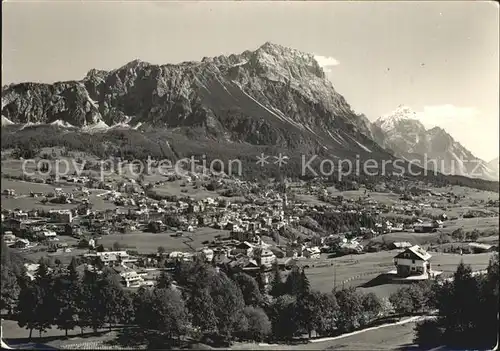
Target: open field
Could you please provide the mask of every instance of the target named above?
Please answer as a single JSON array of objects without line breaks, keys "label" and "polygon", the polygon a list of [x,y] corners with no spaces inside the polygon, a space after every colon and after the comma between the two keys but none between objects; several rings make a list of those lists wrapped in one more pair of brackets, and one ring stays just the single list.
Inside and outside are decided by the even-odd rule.
[{"label": "open field", "polygon": [[201,186],[196,189],[191,185],[181,186],[185,184],[185,181],[179,180],[175,180],[177,181],[168,182],[160,186],[154,186],[153,191],[159,195],[165,195],[182,197],[183,196],[188,196],[192,197],[196,199],[203,199],[209,197],[215,198],[221,195],[214,191],[209,191],[202,187]]},{"label": "open field", "polygon": [[13,210],[14,209],[28,210],[35,209],[47,210],[56,209],[68,209],[75,208],[76,204],[59,204],[49,203],[43,204],[40,202],[40,198],[23,197],[13,198],[7,198],[2,196],[2,208]]},{"label": "open field", "polygon": [[479,242],[483,243],[487,243],[495,245],[496,244],[497,246],[499,242],[499,238],[498,234],[496,235],[494,235],[482,237],[477,240]]},{"label": "open field", "polygon": [[[445,212],[449,217],[458,217],[471,210],[483,212],[492,216],[498,216],[499,209],[492,207],[485,208],[481,203],[491,200],[499,200],[499,193],[485,191],[457,186],[442,188],[429,188],[437,193],[445,193],[449,192],[462,197],[457,204],[449,203],[446,197],[432,196],[433,197],[423,196],[414,200],[420,202],[429,201],[436,204],[438,208],[426,208],[423,215],[440,215]],[[365,195],[365,189],[345,191],[339,191],[332,187],[327,188],[331,196],[342,196],[347,199],[351,199],[356,200],[368,196],[379,203],[390,205],[401,205],[400,195],[390,192],[367,192]],[[404,217],[404,215],[398,215],[398,217]],[[446,208],[446,210],[441,209],[440,207]],[[313,199],[308,200],[313,202]]]},{"label": "open field", "polygon": [[494,207],[485,207],[482,205],[469,206],[455,205],[448,205],[445,210],[438,208],[426,208],[423,212],[423,217],[439,216],[445,213],[449,218],[453,218],[460,217],[469,212],[473,212],[480,213],[486,217],[491,217],[498,216],[499,212],[499,209]]},{"label": "open field", "polygon": [[[297,345],[275,344],[235,343],[230,349],[237,350],[245,349],[262,350],[332,350],[336,349],[347,350],[385,350],[404,349],[409,347],[413,344],[415,322],[411,322],[404,324],[384,327],[379,329],[369,330],[333,340],[306,343]],[[98,347],[103,346],[108,344],[107,348],[110,348],[109,342],[117,337],[119,333],[115,331],[109,332],[105,329],[100,330],[101,335],[86,334],[80,337],[80,330],[76,328],[68,333],[68,338],[64,338],[64,331],[51,327],[43,335],[43,340],[39,341],[54,347],[63,348],[73,348],[77,345],[85,345]],[[14,345],[19,339],[24,339],[28,336],[29,332],[25,329],[18,326],[16,321],[8,320],[3,320],[3,337],[9,344]],[[35,343],[38,342],[37,338],[38,334],[35,330],[33,333]]]},{"label": "open field", "polygon": [[2,192],[5,189],[14,189],[17,195],[29,195],[31,191],[36,192],[53,192],[55,188],[60,188],[64,191],[70,191],[76,188],[76,185],[58,184],[49,184],[28,182],[19,180],[10,179],[2,178],[0,184]]},{"label": "open field", "polygon": [[[13,198],[9,198],[2,196],[2,207],[6,209],[15,209],[17,208],[22,210],[41,209],[45,210],[58,209],[70,209],[75,208],[78,204],[62,204],[50,203],[42,204],[40,201],[41,198],[34,198],[27,196],[17,197]],[[115,209],[116,205],[108,201],[106,201],[102,198],[95,195],[88,196],[89,202],[93,205],[92,209],[99,210]]]},{"label": "open field", "polygon": [[[77,189],[78,185],[60,184],[52,184],[34,183],[16,180],[1,178],[1,190],[8,189],[13,189],[17,192],[15,197],[7,197],[2,195],[2,207],[8,209],[13,209],[17,208],[25,210],[36,209],[42,209],[46,210],[55,209],[67,209],[74,208],[76,204],[59,204],[51,203],[41,204],[41,198],[34,198],[29,196],[31,191],[44,193],[53,192],[55,188],[60,188],[65,192],[74,193]],[[90,195],[88,196],[89,202],[93,205],[93,209],[98,210],[113,209],[117,207],[113,203],[106,201],[98,195],[106,192],[105,190],[93,189],[89,189]]]},{"label": "open field", "polygon": [[397,232],[384,234],[368,240],[363,241],[363,244],[374,243],[383,243],[390,244],[394,242],[402,242],[406,241],[412,244],[420,245],[437,244],[441,234],[451,235],[456,229],[462,228],[466,233],[477,229],[480,233],[490,238],[488,241],[496,241],[492,238],[496,237],[496,240],[498,244],[499,221],[499,217],[482,217],[480,218],[464,218],[446,221],[444,228],[438,228],[436,232],[432,233]]},{"label": "open field", "polygon": [[471,231],[477,228],[480,232],[489,231],[494,231],[498,234],[499,226],[499,217],[497,216],[495,217],[467,218],[463,218],[455,220],[445,221],[446,227],[438,230],[438,231],[443,233],[450,234],[456,229],[461,228],[465,231]]},{"label": "open field", "polygon": [[360,333],[333,340],[295,345],[270,345],[266,346],[257,344],[239,343],[230,348],[233,349],[276,350],[392,350],[409,348],[413,343],[415,322],[410,322],[405,324],[390,326],[378,329],[365,331]]},{"label": "open field", "polygon": [[399,197],[401,197],[397,194],[389,192],[374,192],[368,191],[365,195],[365,190],[366,189],[362,188],[358,190],[340,191],[337,190],[333,187],[329,187],[327,190],[331,196],[342,196],[347,199],[351,199],[356,200],[361,197],[362,199],[368,195],[372,199],[378,202],[386,204],[396,204],[400,202]]},{"label": "open field", "polygon": [[322,201],[318,199],[316,195],[306,194],[297,194],[296,196],[297,200],[306,204],[317,205],[327,205],[327,203]]},{"label": "open field", "polygon": [[[396,250],[373,253],[367,253],[359,255],[346,256],[337,258],[316,260],[315,264],[312,260],[304,261],[300,261],[301,265],[311,265],[305,270],[308,277],[312,288],[324,292],[328,292],[332,290],[335,277],[337,287],[359,286],[371,280],[381,274],[394,269],[393,257],[400,251]],[[450,275],[456,270],[456,266],[462,261],[466,264],[471,265],[473,270],[480,270],[485,269],[488,265],[491,254],[487,253],[466,255],[437,253],[432,253],[431,263],[434,270],[442,271],[444,275]],[[363,288],[381,294],[380,298],[386,296],[388,292],[392,292],[392,287],[377,287]]]},{"label": "open field", "polygon": [[362,242],[363,244],[374,243],[380,243],[391,244],[395,242],[409,242],[414,245],[424,245],[434,243],[436,243],[439,237],[439,233],[425,233],[403,232],[394,232],[380,235],[372,239],[369,239]]},{"label": "open field", "polygon": [[179,250],[186,251],[199,248],[204,246],[203,241],[213,241],[217,235],[224,237],[228,235],[228,231],[209,228],[200,228],[191,233],[184,233],[184,237],[173,237],[174,232],[154,233],[144,233],[114,234],[103,236],[97,243],[103,244],[105,248],[112,248],[113,243],[117,242],[123,247],[134,249],[141,253],[156,253],[159,246],[163,246],[167,252]]},{"label": "open field", "polygon": [[71,248],[71,252],[65,253],[67,252],[62,252],[50,253],[46,251],[35,251],[23,252],[20,254],[32,263],[37,263],[42,257],[51,259],[52,260],[56,260],[56,259],[60,260],[63,265],[67,266],[71,261],[73,257],[77,257],[83,255],[89,251],[86,249],[81,249]]},{"label": "open field", "polygon": [[451,191],[456,195],[464,196],[464,199],[462,201],[468,202],[469,201],[478,201],[482,200],[486,201],[491,200],[498,200],[500,195],[500,194],[496,192],[486,191],[470,188],[461,186],[451,186],[447,188],[436,188],[435,190],[442,193],[445,189],[449,189]]}]

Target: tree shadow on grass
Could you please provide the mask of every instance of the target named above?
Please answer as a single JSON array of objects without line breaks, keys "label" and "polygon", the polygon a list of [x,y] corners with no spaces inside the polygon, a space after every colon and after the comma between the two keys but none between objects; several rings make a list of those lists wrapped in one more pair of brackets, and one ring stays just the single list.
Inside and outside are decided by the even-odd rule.
[{"label": "tree shadow on grass", "polygon": [[365,288],[377,286],[381,285],[388,284],[392,283],[391,275],[387,274],[380,274],[380,275],[361,285],[359,286]]},{"label": "tree shadow on grass", "polygon": [[92,331],[86,332],[82,334],[76,334],[65,336],[66,335],[45,336],[39,337],[35,335],[29,340],[29,337],[21,338],[15,338],[3,339],[8,345],[17,347],[18,349],[21,345],[23,349],[27,348],[32,349],[30,348],[44,349],[43,345],[50,346],[58,345],[62,341],[69,340],[75,338],[79,338],[84,339],[100,337],[109,333],[109,329],[105,331],[100,331],[96,333]]},{"label": "tree shadow on grass", "polygon": [[184,348],[186,342],[182,340],[170,339],[154,331],[145,330],[140,328],[132,327],[134,328],[128,328],[118,331],[117,336],[112,340],[108,340],[103,342],[104,345],[112,347],[144,349],[175,349]]},{"label": "tree shadow on grass", "polygon": [[154,333],[137,328],[126,328],[126,329],[119,330],[115,339],[106,341],[105,344],[110,346],[133,347],[138,347],[148,345],[150,341],[155,335]]}]

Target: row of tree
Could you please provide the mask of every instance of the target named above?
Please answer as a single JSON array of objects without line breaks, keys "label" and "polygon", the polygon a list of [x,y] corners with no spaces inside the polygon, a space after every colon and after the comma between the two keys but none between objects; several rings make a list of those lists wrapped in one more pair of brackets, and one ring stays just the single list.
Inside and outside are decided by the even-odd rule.
[{"label": "row of tree", "polygon": [[193,337],[211,336],[227,341],[237,339],[261,341],[265,339],[286,340],[305,335],[329,336],[351,331],[367,325],[381,317],[395,313],[403,315],[439,310],[438,318],[434,321],[422,323],[417,328],[417,342],[424,346],[444,344],[477,347],[496,339],[498,296],[498,255],[490,262],[487,275],[474,277],[469,268],[461,264],[458,268],[453,281],[442,284],[435,281],[427,281],[403,287],[386,299],[379,299],[374,293],[361,293],[358,289],[350,288],[324,293],[312,290],[304,270],[295,268],[284,278],[276,265],[269,286],[266,287],[264,274],[259,274],[256,279],[242,272],[223,271],[199,261],[179,263],[171,273],[162,271],[154,288],[141,288],[134,293],[124,288],[114,270],[106,268],[100,273],[90,270],[78,272],[76,259],[67,268],[61,265],[50,268],[46,261],[42,260],[33,280],[29,279],[15,261],[2,250],[2,308],[13,309],[20,326],[39,333],[52,326],[67,331],[79,327],[82,333],[87,329],[96,331],[102,328],[121,325],[137,326],[139,331],[152,332],[168,340],[177,340],[186,335]]},{"label": "row of tree", "polygon": [[110,268],[106,268],[101,272],[86,270],[80,275],[74,259],[67,268],[60,265],[52,268],[42,259],[33,280],[22,274],[17,278],[17,291],[11,290],[8,303],[15,306],[14,312],[20,326],[28,329],[30,337],[35,329],[40,335],[52,325],[67,332],[77,327],[83,332],[86,328],[95,331],[105,327],[128,325],[138,326],[141,331],[153,331],[169,340],[179,339],[184,335],[216,335],[227,342],[235,338],[249,340],[263,340],[273,335],[274,339],[288,339],[305,334],[331,335],[352,330],[366,324],[391,310],[390,303],[379,299],[373,294],[362,294],[354,289],[347,289],[329,293],[311,291],[308,280],[303,270],[293,269],[284,280],[276,267],[269,294],[265,288],[262,276],[256,279],[242,272],[226,273],[202,262],[180,263],[171,274],[163,270],[154,288],[140,288],[135,294],[123,288],[118,275]]}]

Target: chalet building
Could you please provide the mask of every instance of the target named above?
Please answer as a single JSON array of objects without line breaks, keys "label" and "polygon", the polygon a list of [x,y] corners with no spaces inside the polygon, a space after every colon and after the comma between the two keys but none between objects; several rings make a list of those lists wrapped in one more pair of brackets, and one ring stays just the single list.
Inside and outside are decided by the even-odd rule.
[{"label": "chalet building", "polygon": [[203,258],[206,262],[212,262],[214,258],[214,250],[205,247],[198,250],[198,255]]},{"label": "chalet building", "polygon": [[301,244],[295,243],[289,243],[286,247],[286,257],[296,258],[301,257],[303,252],[305,248],[305,246]]},{"label": "chalet building", "polygon": [[483,243],[478,243],[472,242],[474,243],[469,243],[469,246],[474,253],[494,252],[495,250],[496,252],[497,248],[496,246]]},{"label": "chalet building", "polygon": [[9,196],[15,196],[16,194],[14,189],[5,189],[2,191],[2,195]]},{"label": "chalet building", "polygon": [[271,250],[267,249],[256,250],[256,257],[257,261],[260,266],[271,267],[276,261],[276,257],[274,253]]},{"label": "chalet building", "polygon": [[260,244],[260,238],[257,234],[253,232],[243,231],[232,231],[230,234],[231,238],[242,242],[246,241],[255,244]]},{"label": "chalet building", "polygon": [[10,231],[6,231],[3,236],[3,238],[4,242],[8,245],[14,244],[16,240],[16,236]]},{"label": "chalet building", "polygon": [[19,220],[27,220],[28,218],[28,213],[24,211],[17,209],[12,212],[12,217]]},{"label": "chalet building", "polygon": [[320,250],[318,247],[307,247],[302,251],[302,255],[306,258],[313,259],[319,259],[321,251]]},{"label": "chalet building", "polygon": [[29,240],[28,239],[18,238],[17,239],[14,243],[15,244],[10,245],[9,247],[13,248],[17,248],[22,249],[27,248],[30,244]]},{"label": "chalet building", "polygon": [[50,213],[51,220],[55,222],[64,223],[71,223],[73,219],[73,216],[71,211],[67,210],[51,210]]},{"label": "chalet building", "polygon": [[430,222],[416,223],[414,226],[414,231],[420,233],[435,232],[437,228],[442,228],[443,226],[443,222],[439,220],[437,220]]},{"label": "chalet building", "polygon": [[233,254],[235,255],[242,254],[249,257],[252,256],[254,246],[247,242],[243,242],[239,244],[235,246],[235,247],[233,250]]},{"label": "chalet building", "polygon": [[22,229],[26,229],[26,226],[24,222],[18,219],[11,218],[7,218],[9,219],[4,220],[2,224],[3,224],[4,228],[8,230],[14,230],[18,231]]},{"label": "chalet building", "polygon": [[394,257],[394,263],[396,267],[397,271],[397,275],[401,277],[407,277],[413,275],[419,275],[430,274],[431,267],[430,260],[432,256],[418,245],[415,245],[406,249]]},{"label": "chalet building", "polygon": [[409,242],[394,242],[389,245],[390,250],[391,249],[403,249],[408,248],[412,246],[414,246]]},{"label": "chalet building", "polygon": [[128,271],[120,273],[121,281],[121,283],[126,287],[139,287],[143,285],[144,285],[144,280],[142,276],[140,275],[135,271]]}]

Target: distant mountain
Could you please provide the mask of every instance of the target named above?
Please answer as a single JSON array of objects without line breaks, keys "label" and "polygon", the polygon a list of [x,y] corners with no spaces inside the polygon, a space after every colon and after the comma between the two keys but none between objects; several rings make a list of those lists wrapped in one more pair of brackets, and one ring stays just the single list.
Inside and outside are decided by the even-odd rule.
[{"label": "distant mountain", "polygon": [[493,180],[497,179],[495,170],[491,169],[487,163],[476,157],[444,130],[438,127],[427,130],[422,123],[418,120],[416,112],[406,106],[401,105],[393,112],[376,120],[372,130],[379,129],[382,135],[378,136],[374,133],[375,140],[382,146],[394,151],[395,155],[418,163],[425,166],[429,169],[435,169],[445,174],[453,174]]},{"label": "distant mountain", "polygon": [[[357,160],[395,160],[393,152],[386,150],[386,145],[395,146],[387,125],[373,125],[365,116],[354,112],[343,96],[336,91],[313,55],[268,42],[254,50],[226,56],[204,58],[199,62],[158,65],[136,60],[111,71],[91,69],[82,80],[61,82],[51,84],[31,83],[11,84],[2,88],[2,148],[38,147],[59,145],[91,152],[101,157],[116,156],[129,159],[148,157],[176,159],[194,156],[206,156],[207,160],[241,160],[247,177],[261,176],[304,175],[304,161],[314,157],[313,168],[318,171],[322,161]],[[263,154],[274,156],[282,153],[289,157],[286,167],[280,168],[270,159],[267,167],[256,165],[256,156]],[[331,169],[332,163],[323,164],[322,175],[338,174],[338,170]],[[352,179],[360,180],[360,175],[351,170]],[[391,172],[391,163],[387,167],[380,163],[387,173]],[[445,184],[445,179],[440,175],[439,182]]]},{"label": "distant mountain", "polygon": [[496,158],[487,163],[488,167],[493,171],[496,176],[496,179],[498,179],[500,174],[500,169],[499,165],[500,161],[499,157]]}]

